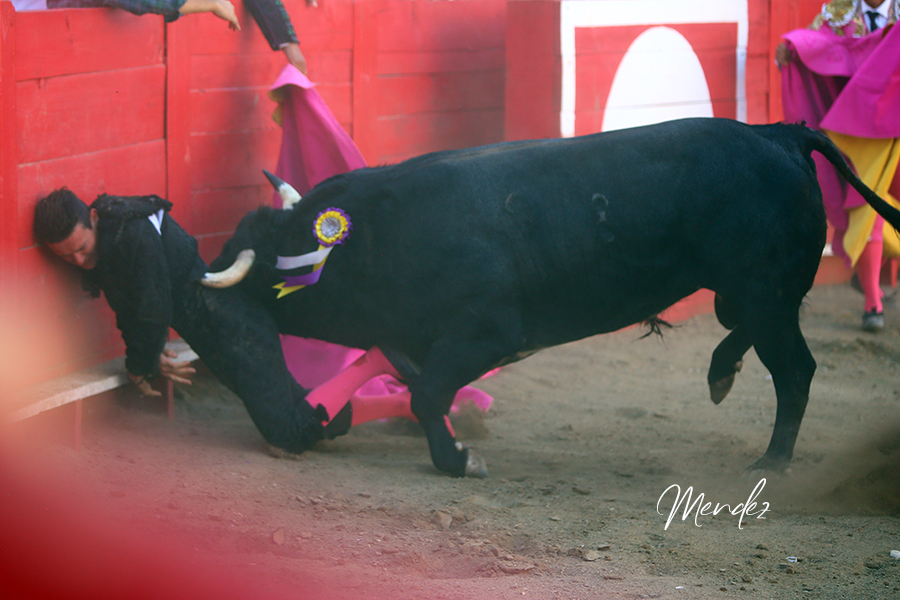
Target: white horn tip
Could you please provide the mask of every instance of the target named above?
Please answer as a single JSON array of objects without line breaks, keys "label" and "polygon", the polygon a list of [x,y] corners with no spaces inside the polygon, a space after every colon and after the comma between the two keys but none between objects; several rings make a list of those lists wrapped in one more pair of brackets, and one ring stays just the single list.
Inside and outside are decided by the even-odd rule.
[{"label": "white horn tip", "polygon": [[266,177],[277,191],[282,200],[282,209],[289,210],[302,199],[301,195],[289,184],[275,175],[264,169],[263,171]]}]

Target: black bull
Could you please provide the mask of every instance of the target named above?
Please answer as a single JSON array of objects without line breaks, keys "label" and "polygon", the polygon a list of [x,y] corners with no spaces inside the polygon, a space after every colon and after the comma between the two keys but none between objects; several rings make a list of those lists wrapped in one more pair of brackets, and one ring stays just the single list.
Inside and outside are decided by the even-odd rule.
[{"label": "black bull", "polygon": [[[272,314],[281,332],[366,349],[375,346],[406,359],[412,409],[426,433],[435,467],[459,477],[476,458],[453,438],[444,420],[457,390],[494,367],[515,361],[539,350],[645,321],[702,287],[715,291],[717,319],[731,331],[713,353],[707,380],[715,403],[727,395],[745,352],[752,346],[773,377],[777,398],[776,420],[769,447],[754,467],[783,470],[791,458],[816,365],[801,333],[798,320],[800,304],[813,283],[825,243],[826,221],[811,151],[820,151],[893,226],[900,227],[900,215],[861,183],[826,136],[799,125],[750,126],[726,119],[689,119],[563,140],[515,142],[421,156],[393,166],[362,169],[326,180],[289,212],[263,208],[244,217],[211,270],[226,268],[242,249],[254,249],[257,261],[239,286]],[[283,281],[275,260],[317,250],[311,228],[319,213],[331,207],[343,209],[352,221],[352,234],[330,254],[317,283],[280,298],[273,286]]]}]

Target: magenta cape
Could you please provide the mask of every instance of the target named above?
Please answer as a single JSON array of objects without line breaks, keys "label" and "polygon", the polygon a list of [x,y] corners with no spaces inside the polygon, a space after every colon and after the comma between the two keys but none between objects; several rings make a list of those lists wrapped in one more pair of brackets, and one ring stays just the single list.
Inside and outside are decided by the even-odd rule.
[{"label": "magenta cape", "polygon": [[795,59],[783,69],[783,102],[786,121],[806,120],[809,126],[828,130],[860,138],[885,139],[900,137],[900,28],[894,27],[885,35],[881,30],[859,38],[835,35],[827,26],[819,30],[795,30],[783,36],[795,50],[800,62]]},{"label": "magenta cape", "polygon": [[[309,79],[292,65],[287,65],[270,89],[270,96],[280,104],[274,117],[283,127],[282,145],[276,171],[277,175],[292,185],[302,195],[328,177],[366,166],[366,162],[352,140],[331,112]],[[314,388],[344,369],[363,354],[363,350],[349,348],[321,341],[282,335],[282,344],[288,368],[300,384],[307,388]],[[380,395],[405,391],[406,387],[387,375],[369,381],[357,392],[357,396]],[[458,391],[453,408],[465,401],[474,402],[479,408],[487,411],[493,398],[481,391],[467,386]],[[273,202],[276,207],[281,207],[281,199],[276,193]]]},{"label": "magenta cape", "polygon": [[[900,137],[900,28],[893,26],[885,35],[883,29],[859,38],[836,35],[826,24],[818,31],[806,29],[792,31],[783,37],[794,52],[793,60],[782,69],[782,96],[785,120],[789,123],[803,121],[809,126],[861,138],[886,139]],[[848,225],[848,210],[865,204],[864,199],[843,181],[832,165],[818,153],[814,154],[827,217],[835,228],[835,238],[832,244],[835,254],[847,258],[843,245],[843,235]],[[872,236],[880,239],[881,230],[876,226]]]}]

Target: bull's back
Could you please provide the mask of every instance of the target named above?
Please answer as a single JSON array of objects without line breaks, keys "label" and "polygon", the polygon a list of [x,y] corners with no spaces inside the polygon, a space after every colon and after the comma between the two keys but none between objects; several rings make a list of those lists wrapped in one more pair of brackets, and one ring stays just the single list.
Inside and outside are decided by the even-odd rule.
[{"label": "bull's back", "polygon": [[[529,346],[542,347],[616,329],[647,318],[701,287],[717,288],[729,284],[726,272],[747,267],[757,254],[775,253],[779,236],[807,237],[817,218],[790,218],[810,208],[797,202],[797,189],[808,184],[809,174],[779,139],[757,133],[757,129],[730,120],[696,119],[569,139],[509,143],[424,156],[394,166],[364,170],[343,179],[345,206],[354,222],[353,238],[334,254],[331,276],[363,290],[373,310],[390,304],[390,315],[370,315],[384,326],[379,335],[417,336],[434,340],[475,320],[520,319]],[[352,295],[342,297],[346,309],[362,314],[368,309]],[[306,199],[317,212],[315,191]],[[325,273],[320,291],[329,289]]]}]

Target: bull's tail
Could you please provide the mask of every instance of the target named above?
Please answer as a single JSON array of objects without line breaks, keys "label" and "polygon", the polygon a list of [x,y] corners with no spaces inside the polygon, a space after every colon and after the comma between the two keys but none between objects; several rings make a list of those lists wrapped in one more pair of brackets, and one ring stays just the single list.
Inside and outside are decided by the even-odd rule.
[{"label": "bull's tail", "polygon": [[802,125],[794,125],[801,132],[801,136],[806,143],[806,154],[813,150],[820,152],[838,171],[854,189],[858,191],[870,206],[896,229],[900,232],[900,211],[892,206],[863,183],[849,165],[841,152],[837,147],[825,134]]}]

